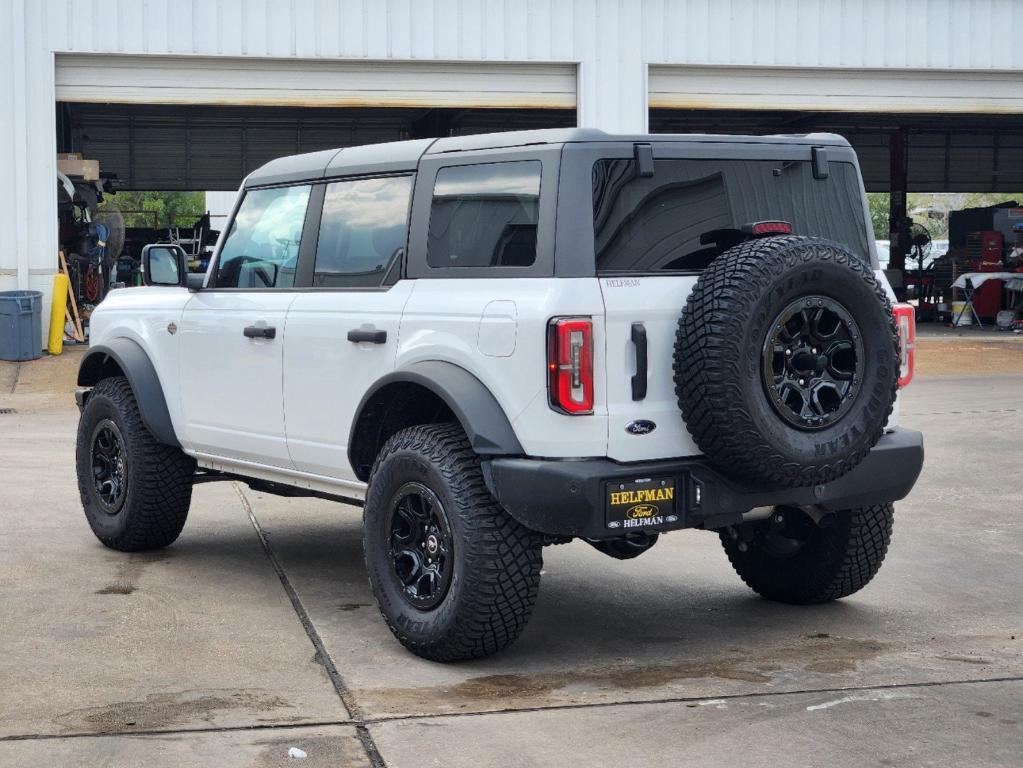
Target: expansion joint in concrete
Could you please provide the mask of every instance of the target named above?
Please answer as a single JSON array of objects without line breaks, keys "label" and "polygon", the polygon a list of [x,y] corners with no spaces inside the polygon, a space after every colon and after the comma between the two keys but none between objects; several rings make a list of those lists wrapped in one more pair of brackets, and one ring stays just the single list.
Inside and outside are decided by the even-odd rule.
[{"label": "expansion joint in concrete", "polygon": [[310,617],[253,511],[251,505],[238,483],[234,481],[232,484],[269,560],[281,583],[306,633],[314,647],[317,657],[326,671],[337,694],[348,716],[354,723],[359,740],[363,747],[373,768],[385,768],[385,763],[373,739],[366,726],[364,717],[351,691],[337,669]]}]

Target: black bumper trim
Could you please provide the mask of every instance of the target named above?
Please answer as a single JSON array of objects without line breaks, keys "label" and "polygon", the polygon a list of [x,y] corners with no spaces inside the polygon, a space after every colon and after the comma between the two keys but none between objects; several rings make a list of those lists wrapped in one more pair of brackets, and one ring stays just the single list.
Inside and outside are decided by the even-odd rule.
[{"label": "black bumper trim", "polygon": [[625,464],[606,459],[561,460],[499,457],[483,461],[484,478],[492,494],[516,520],[532,530],[554,535],[600,538],[620,536],[621,532],[605,527],[605,486],[607,482],[653,476],[675,476],[683,503],[678,522],[657,530],[697,527],[718,528],[741,522],[742,514],[756,507],[781,505],[816,506],[830,511],[902,500],[912,489],[922,468],[924,454],[922,433],[898,428],[882,437],[860,465],[834,482],[816,486],[786,489],[764,489],[741,484],[722,475],[703,457]]}]

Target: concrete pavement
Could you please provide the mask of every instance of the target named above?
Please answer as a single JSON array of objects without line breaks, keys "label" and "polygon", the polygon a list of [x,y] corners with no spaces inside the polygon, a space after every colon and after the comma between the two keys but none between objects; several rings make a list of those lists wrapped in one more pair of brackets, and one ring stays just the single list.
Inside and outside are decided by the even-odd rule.
[{"label": "concrete pavement", "polygon": [[[73,470],[74,409],[37,391],[0,394],[0,405],[18,412],[0,416],[0,680],[0,766],[129,765],[571,766],[576,765],[934,765],[1017,766],[1023,763],[1023,488],[1018,479],[1023,436],[1023,370],[1017,374],[920,378],[902,403],[903,424],[926,431],[928,455],[923,477],[912,496],[897,507],[895,533],[888,561],[873,583],[854,597],[828,606],[797,608],[771,604],[751,594],[731,571],[714,535],[696,532],[672,533],[638,561],[614,562],[580,542],[545,549],[545,573],[536,613],[522,638],[506,652],[490,660],[443,667],[411,657],[391,638],[372,602],[361,559],[360,511],[328,502],[267,496],[226,482],[197,486],[189,522],[177,544],[158,554],[127,556],[106,550],[93,539],[79,508]],[[286,758],[290,745],[307,751],[305,762]]]}]

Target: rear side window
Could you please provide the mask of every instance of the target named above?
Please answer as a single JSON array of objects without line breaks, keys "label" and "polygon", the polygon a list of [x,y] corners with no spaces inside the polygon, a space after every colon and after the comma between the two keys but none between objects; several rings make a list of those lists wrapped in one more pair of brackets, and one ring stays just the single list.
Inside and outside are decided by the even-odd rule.
[{"label": "rear side window", "polygon": [[254,190],[247,192],[234,219],[219,256],[216,277],[216,287],[259,289],[287,288],[293,286],[307,205],[310,193],[310,186],[297,186]]},{"label": "rear side window", "polygon": [[389,266],[406,246],[409,206],[412,184],[412,176],[400,176],[340,181],[329,184],[326,188],[314,269],[313,285],[319,287],[363,287],[380,285]]},{"label": "rear side window", "polygon": [[792,224],[793,234],[821,237],[840,242],[866,261],[870,261],[860,184],[853,164],[831,161],[828,179],[814,179],[810,161],[681,160],[656,159],[654,176],[638,177],[634,159],[596,161],[593,171],[594,232],[597,274],[654,273],[661,271],[699,272],[722,252],[744,240],[743,226],[761,221],[781,220]]},{"label": "rear side window", "polygon": [[430,215],[427,255],[427,262],[430,267],[528,267],[535,262],[541,174],[541,162],[533,160],[446,167],[439,170],[436,179]]}]

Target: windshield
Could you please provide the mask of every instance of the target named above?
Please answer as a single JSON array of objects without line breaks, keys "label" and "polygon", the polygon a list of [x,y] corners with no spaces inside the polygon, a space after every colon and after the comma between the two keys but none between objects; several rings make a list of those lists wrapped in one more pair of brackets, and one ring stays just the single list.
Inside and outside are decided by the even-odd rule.
[{"label": "windshield", "polygon": [[598,274],[677,272],[699,272],[721,253],[747,238],[741,228],[762,221],[785,221],[792,225],[793,233],[836,240],[869,262],[869,251],[860,183],[853,164],[831,161],[827,179],[814,179],[810,161],[689,160],[657,159],[653,176],[639,176],[633,159],[597,160],[593,169],[595,255]]}]

